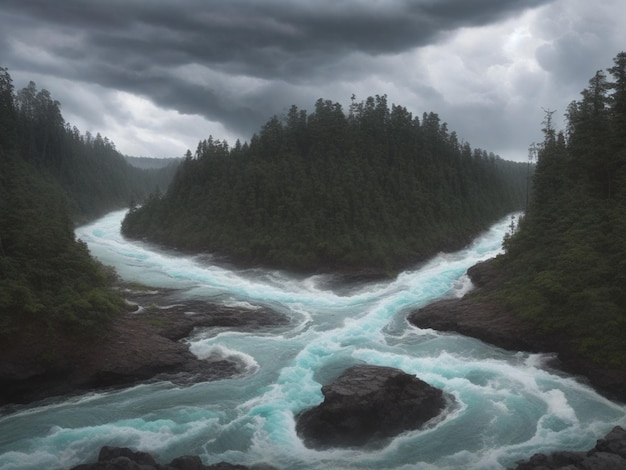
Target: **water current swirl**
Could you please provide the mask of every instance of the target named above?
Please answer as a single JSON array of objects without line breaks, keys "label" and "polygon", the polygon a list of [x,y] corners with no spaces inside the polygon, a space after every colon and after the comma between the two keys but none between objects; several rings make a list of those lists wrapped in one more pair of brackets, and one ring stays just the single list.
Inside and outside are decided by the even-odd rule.
[{"label": "water current swirl", "polygon": [[[626,425],[626,408],[604,398],[574,378],[550,369],[544,355],[508,352],[462,336],[417,329],[406,322],[406,312],[441,297],[462,295],[472,286],[464,273],[473,264],[497,255],[510,220],[505,218],[460,252],[441,255],[388,281],[346,286],[334,283],[331,276],[295,277],[282,272],[253,269],[233,270],[211,264],[211,257],[183,255],[121,237],[119,228],[124,212],[119,210],[77,230],[77,236],[88,244],[91,253],[107,265],[114,266],[122,278],[158,288],[175,288],[182,298],[238,305],[250,316],[262,305],[285,313],[293,320],[272,330],[244,333],[226,329],[202,331],[188,340],[192,351],[200,357],[218,354],[245,362],[247,373],[240,377],[184,387],[162,382],[29,406],[0,417],[0,469],[64,469],[94,459],[102,445],[128,446],[153,453],[162,464],[184,454],[199,455],[206,464],[224,461],[248,465],[263,461],[281,469],[503,469],[532,454],[557,449],[584,450],[617,424]],[[295,432],[295,414],[322,401],[320,387],[350,365],[361,363],[398,367],[455,396],[457,404],[440,422],[426,429],[404,433],[380,448],[315,451],[304,447]]]}]

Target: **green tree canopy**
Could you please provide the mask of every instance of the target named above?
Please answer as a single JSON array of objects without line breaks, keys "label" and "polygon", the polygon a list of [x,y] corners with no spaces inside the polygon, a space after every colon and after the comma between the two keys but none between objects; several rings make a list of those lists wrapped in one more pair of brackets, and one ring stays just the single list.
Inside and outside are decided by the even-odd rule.
[{"label": "green tree canopy", "polygon": [[626,364],[626,240],[626,138],[624,89],[626,84],[626,55],[622,51],[614,60],[615,66],[608,69],[609,75],[599,70],[581,93],[582,99],[571,103],[567,110],[567,128],[565,133],[556,132],[552,127],[549,114],[544,129],[544,141],[540,147],[530,208],[521,223],[518,232],[506,242],[506,255],[499,260],[503,281],[499,295],[524,317],[549,334],[564,334],[580,352],[595,360],[614,365]]},{"label": "green tree canopy", "polygon": [[210,137],[198,144],[195,155],[186,157],[165,196],[151,198],[144,206],[128,215],[123,224],[123,234],[133,237],[144,237],[186,249],[218,252],[242,263],[311,271],[372,268],[384,272],[393,272],[441,251],[461,247],[496,219],[522,207],[525,196],[526,165],[503,160],[460,141],[434,113],[424,114],[421,121],[402,106],[388,105],[386,96],[374,96],[360,103],[353,99],[347,115],[339,103],[318,99],[311,114],[292,106],[284,116],[273,116],[247,144],[238,143],[232,148],[225,142]]}]

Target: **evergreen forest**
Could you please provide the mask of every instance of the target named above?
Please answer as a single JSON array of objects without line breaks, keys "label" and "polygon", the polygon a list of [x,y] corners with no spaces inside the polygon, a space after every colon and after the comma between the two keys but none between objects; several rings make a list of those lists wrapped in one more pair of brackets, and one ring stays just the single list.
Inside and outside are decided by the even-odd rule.
[{"label": "evergreen forest", "polygon": [[133,200],[140,200],[161,185],[166,188],[175,168],[147,171],[130,166],[109,140],[98,135],[82,134],[63,120],[59,102],[54,101],[46,89],[38,90],[33,81],[24,89],[15,92],[12,78],[6,69],[0,68],[0,344],[7,346],[19,339],[19,334],[37,333],[37,342],[54,341],[60,332],[93,333],[123,308],[124,302],[111,288],[115,276],[90,256],[86,245],[74,237],[74,224],[102,215],[108,211],[125,207]]},{"label": "evergreen forest", "polygon": [[607,366],[618,367],[626,365],[626,202],[626,53],[622,52],[614,58],[614,65],[605,71],[598,71],[581,94],[581,98],[568,106],[566,113],[566,130],[558,131],[553,127],[552,111],[547,111],[543,127],[544,141],[530,150],[538,154],[531,203],[516,232],[505,244],[506,253],[495,261],[502,281],[497,295],[524,318],[541,331],[570,338],[576,349],[586,357]]},{"label": "evergreen forest", "polygon": [[353,98],[347,114],[340,104],[321,99],[316,102],[312,114],[293,106],[282,116],[273,116],[247,143],[236,142],[234,146],[211,137],[200,142],[194,154],[188,151],[166,194],[152,194],[142,207],[132,207],[121,227],[127,237],[142,238],[188,250],[218,253],[239,264],[282,268],[298,271],[371,271],[381,275],[389,275],[442,251],[460,248],[496,220],[511,212],[523,209],[527,197],[529,165],[505,160],[460,140],[435,113],[425,113],[420,120],[402,106],[388,105],[386,96],[377,96],[358,102]]},{"label": "evergreen forest", "polygon": [[140,201],[156,187],[166,188],[175,171],[175,165],[154,171],[144,171],[132,165],[117,151],[113,142],[97,133],[94,137],[89,131],[82,135],[77,128],[65,122],[62,116],[60,103],[52,98],[47,89],[37,90],[36,84],[31,81],[28,86],[18,91],[14,97],[16,124],[13,133],[16,154],[39,171],[55,179],[67,197],[70,213],[74,221],[85,221],[102,215],[114,209],[127,206],[133,201]]}]

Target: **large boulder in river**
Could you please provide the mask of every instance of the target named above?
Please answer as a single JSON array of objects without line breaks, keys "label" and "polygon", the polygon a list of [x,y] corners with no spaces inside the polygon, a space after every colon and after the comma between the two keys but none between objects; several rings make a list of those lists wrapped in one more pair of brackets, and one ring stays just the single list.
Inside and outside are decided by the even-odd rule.
[{"label": "large boulder in river", "polygon": [[297,419],[296,430],[308,447],[321,448],[344,446],[360,446],[381,438],[391,437],[408,430],[416,429],[441,413],[446,404],[442,391],[431,386],[414,376],[395,368],[366,365],[358,365],[347,369],[333,384],[322,386],[322,392],[325,398],[321,404],[300,414]]}]

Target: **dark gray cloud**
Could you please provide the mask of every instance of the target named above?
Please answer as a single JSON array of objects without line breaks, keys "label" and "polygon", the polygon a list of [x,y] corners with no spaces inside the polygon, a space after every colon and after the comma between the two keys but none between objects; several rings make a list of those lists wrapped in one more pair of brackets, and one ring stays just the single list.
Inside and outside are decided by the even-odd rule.
[{"label": "dark gray cloud", "polygon": [[[532,9],[542,7],[547,11],[564,0],[340,0],[236,0],[222,1],[108,0],[104,3],[87,0],[4,0],[0,9],[0,55],[4,66],[23,75],[49,76],[146,97],[160,107],[203,116],[209,121],[220,122],[233,135],[248,137],[270,116],[294,103],[309,108],[317,97],[346,100],[353,91],[360,95],[387,94],[397,103],[412,106],[401,98],[410,94],[414,106],[429,105],[424,111],[458,111],[438,83],[428,83],[430,63],[422,61],[414,53],[422,48],[443,45],[458,32],[486,27],[517,18]],[[555,25],[546,20],[535,28],[550,39],[537,46],[536,60],[548,74],[563,76],[571,67],[578,76],[585,67],[575,54],[583,57],[594,50],[581,31],[602,30],[602,25]],[[78,99],[70,99],[73,112],[80,115]],[[550,27],[562,30],[559,37],[550,36]],[[463,136],[473,144],[474,126],[466,126],[473,134]],[[486,117],[495,115],[492,109],[480,110]],[[457,54],[443,46],[440,54]],[[486,44],[487,48],[497,49],[497,44]],[[484,55],[484,51],[474,50],[472,54]],[[463,60],[470,63],[475,58],[467,56]],[[466,109],[466,103],[459,103],[460,109]],[[441,103],[443,110],[431,107]],[[473,83],[479,91],[479,79]]]},{"label": "dark gray cloud", "polygon": [[[297,1],[259,1],[252,0],[163,2],[146,0],[94,2],[87,0],[65,0],[61,3],[43,0],[4,0],[4,13],[19,18],[28,18],[43,28],[54,28],[66,33],[79,32],[83,45],[100,51],[112,49],[119,54],[140,53],[169,65],[191,60],[203,63],[248,63],[256,72],[258,65],[267,64],[264,71],[270,75],[281,58],[279,52],[289,55],[305,53],[330,57],[357,50],[370,54],[394,53],[430,43],[440,33],[458,28],[487,24],[508,15],[549,2],[545,0],[483,0],[468,2],[464,0],[405,0],[373,2],[367,0],[338,2],[333,0]],[[69,58],[74,55],[76,49],[64,50],[61,46],[56,52]],[[87,49],[84,56],[91,55]]]}]

